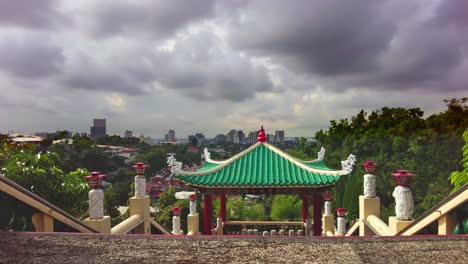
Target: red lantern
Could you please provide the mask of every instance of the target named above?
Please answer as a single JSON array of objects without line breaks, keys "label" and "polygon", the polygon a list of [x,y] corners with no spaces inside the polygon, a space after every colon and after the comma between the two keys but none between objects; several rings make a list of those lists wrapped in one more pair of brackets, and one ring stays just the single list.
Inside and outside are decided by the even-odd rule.
[{"label": "red lantern", "polygon": [[391,174],[394,177],[395,181],[398,186],[402,186],[409,187],[411,182],[411,177],[413,177],[416,175],[414,174],[408,173],[408,171],[406,170],[397,170],[397,172]]},{"label": "red lantern", "polygon": [[331,193],[327,192],[326,191],[323,195],[324,200],[326,201],[330,201],[332,198],[333,197]]},{"label": "red lantern", "polygon": [[171,210],[175,216],[178,216],[180,213],[182,209],[182,207],[180,206],[176,206],[171,209]]},{"label": "red lantern", "polygon": [[378,165],[378,164],[370,160],[367,161],[363,163],[362,164],[362,165],[365,169],[366,173],[371,174],[373,174],[375,170]]},{"label": "red lantern", "polygon": [[336,212],[339,217],[344,217],[347,211],[345,208],[338,208],[337,207]]},{"label": "red lantern", "polygon": [[145,171],[146,167],[148,167],[148,165],[146,165],[142,162],[138,162],[133,166],[132,167],[137,175],[143,175]]},{"label": "red lantern", "polygon": [[93,172],[89,175],[84,177],[85,179],[88,183],[89,187],[94,189],[98,189],[101,187],[102,181],[102,180],[106,175],[99,172]]}]

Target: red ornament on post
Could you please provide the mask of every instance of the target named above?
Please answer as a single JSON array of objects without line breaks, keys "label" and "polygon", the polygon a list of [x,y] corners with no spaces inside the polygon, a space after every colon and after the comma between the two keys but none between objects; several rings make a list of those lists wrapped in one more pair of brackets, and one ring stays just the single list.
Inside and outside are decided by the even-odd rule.
[{"label": "red ornament on post", "polygon": [[409,187],[411,182],[411,177],[417,176],[414,174],[408,173],[408,171],[406,170],[398,170],[394,173],[392,173],[393,178],[394,176],[395,181],[398,186],[402,186]]},{"label": "red ornament on post", "polygon": [[182,208],[181,206],[176,206],[171,209],[171,210],[175,216],[179,216],[180,212],[181,212]]},{"label": "red ornament on post", "polygon": [[373,174],[374,173],[377,166],[379,166],[379,165],[371,160],[369,160],[363,163],[362,164],[362,165],[364,168],[366,172],[366,173],[371,174]]},{"label": "red ornament on post", "polygon": [[336,212],[339,218],[340,217],[344,217],[347,211],[345,208],[338,208],[337,207]]},{"label": "red ornament on post", "polygon": [[87,182],[89,187],[94,189],[98,189],[101,187],[102,181],[102,180],[106,175],[99,172],[93,172],[89,175],[84,177]]},{"label": "red ornament on post", "polygon": [[195,201],[196,199],[196,194],[194,193],[192,194],[191,194],[188,196],[190,200],[191,201]]},{"label": "red ornament on post", "polygon": [[148,167],[148,165],[146,165],[142,162],[138,162],[133,166],[132,167],[137,175],[143,175],[145,171],[146,167]]},{"label": "red ornament on post", "polygon": [[332,198],[333,197],[331,193],[327,192],[326,191],[323,195],[324,200],[326,201],[330,201]]},{"label": "red ornament on post", "polygon": [[262,143],[267,141],[266,135],[262,124],[261,127],[261,128],[258,134],[258,136],[257,141]]}]

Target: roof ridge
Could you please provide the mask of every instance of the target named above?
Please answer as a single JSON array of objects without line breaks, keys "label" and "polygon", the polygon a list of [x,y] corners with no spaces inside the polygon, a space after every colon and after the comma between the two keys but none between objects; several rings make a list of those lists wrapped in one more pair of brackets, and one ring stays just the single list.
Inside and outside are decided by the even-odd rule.
[{"label": "roof ridge", "polygon": [[265,142],[265,146],[269,148],[272,151],[276,153],[282,157],[293,163],[299,167],[306,170],[306,171],[314,173],[318,173],[322,174],[331,175],[335,176],[337,174],[341,175],[345,175],[349,174],[345,171],[341,170],[322,170],[310,167],[304,164],[304,163],[288,154],[287,153],[282,151],[276,147],[270,144]]},{"label": "roof ridge", "polygon": [[203,171],[189,172],[183,171],[177,175],[187,175],[194,176],[208,174],[219,170],[229,165],[234,162],[234,161],[239,159],[246,155],[253,150],[259,146],[265,143],[257,142],[248,148],[230,158],[224,162],[217,166],[208,170]]}]

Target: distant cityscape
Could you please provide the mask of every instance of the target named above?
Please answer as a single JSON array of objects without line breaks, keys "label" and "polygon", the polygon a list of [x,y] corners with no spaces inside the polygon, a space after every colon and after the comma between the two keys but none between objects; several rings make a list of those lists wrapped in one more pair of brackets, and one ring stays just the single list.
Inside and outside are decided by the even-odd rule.
[{"label": "distant cityscape", "polygon": [[[252,131],[245,133],[243,130],[233,129],[224,134],[222,133],[217,135],[213,138],[207,138],[203,133],[197,132],[186,137],[176,137],[176,131],[173,129],[169,129],[167,133],[160,139],[153,139],[152,137],[141,134],[140,136],[135,136],[132,130],[125,130],[123,133],[123,138],[130,138],[137,137],[142,141],[149,144],[159,144],[163,143],[178,144],[190,143],[199,146],[208,143],[213,143],[217,144],[222,143],[245,144],[254,144],[257,140],[258,130]],[[93,119],[92,125],[90,128],[89,138],[96,139],[104,138],[107,134],[107,119]],[[286,141],[297,141],[298,137],[286,138],[284,130],[276,130],[274,134],[266,134],[269,143],[283,143]],[[35,132],[34,137],[51,138],[59,136],[61,134],[66,137],[71,137],[74,133],[64,130],[65,131],[47,132]],[[80,133],[80,135],[87,135],[87,133]],[[9,132],[9,134],[14,134],[13,132]]]}]

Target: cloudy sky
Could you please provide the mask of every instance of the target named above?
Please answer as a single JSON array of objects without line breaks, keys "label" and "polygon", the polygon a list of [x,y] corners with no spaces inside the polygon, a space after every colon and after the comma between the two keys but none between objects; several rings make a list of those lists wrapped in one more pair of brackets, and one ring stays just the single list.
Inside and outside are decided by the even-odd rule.
[{"label": "cloudy sky", "polygon": [[287,136],[312,136],[317,129],[326,128],[332,119],[348,118],[362,109],[370,111],[384,107],[420,107],[428,114],[444,110],[443,98],[468,96],[468,1],[464,0],[367,0],[343,1],[337,0],[317,1],[249,0],[199,1],[174,0],[108,1],[0,0],[0,132],[12,131],[25,133],[63,129],[88,132],[94,118],[107,118],[108,133],[122,134],[126,130],[159,138],[172,127],[180,138],[198,131],[211,137],[233,129],[256,130],[262,122],[268,132],[278,129],[285,129]]}]

